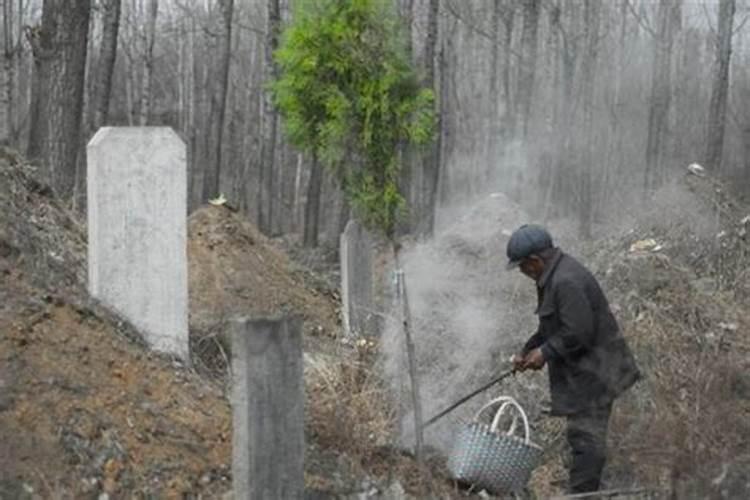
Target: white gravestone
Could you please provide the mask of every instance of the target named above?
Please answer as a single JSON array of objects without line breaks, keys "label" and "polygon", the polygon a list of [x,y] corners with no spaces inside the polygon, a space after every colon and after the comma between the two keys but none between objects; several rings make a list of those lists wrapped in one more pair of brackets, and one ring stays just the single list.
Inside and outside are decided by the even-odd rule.
[{"label": "white gravestone", "polygon": [[370,235],[362,225],[350,219],[340,237],[340,258],[343,320],[345,333],[348,336],[360,336],[372,333],[372,312],[373,308],[372,291],[372,241]]},{"label": "white gravestone", "polygon": [[172,354],[189,362],[188,313],[187,223],[187,181],[185,145],[172,129],[167,127],[104,127],[99,130],[87,147],[88,249],[89,292],[92,296],[131,322],[143,335],[153,349]]}]

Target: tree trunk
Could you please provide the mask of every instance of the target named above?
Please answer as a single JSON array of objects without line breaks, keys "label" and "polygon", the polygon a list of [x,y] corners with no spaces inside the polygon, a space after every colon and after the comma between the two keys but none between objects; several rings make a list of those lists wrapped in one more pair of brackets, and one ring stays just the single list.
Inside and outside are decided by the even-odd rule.
[{"label": "tree trunk", "polygon": [[[420,226],[420,235],[431,235],[434,230],[436,203],[440,169],[440,155],[441,151],[439,139],[428,147],[428,151],[423,161],[423,185],[422,206]],[[438,27],[440,8],[440,0],[430,0],[429,5],[427,33],[425,45],[425,86],[433,89],[437,97],[440,92],[436,85],[436,54],[438,39]],[[439,121],[439,97],[438,98],[438,123]]]},{"label": "tree trunk", "polygon": [[[422,188],[418,181],[421,176],[417,175],[417,169],[422,167],[419,161],[423,160],[417,152],[405,147],[399,147],[399,156],[402,167],[399,178],[399,190],[403,194],[410,209],[418,214],[421,209]],[[415,13],[414,14],[415,4],[414,0],[398,0],[400,13],[405,29],[404,33],[406,49],[410,61],[413,61],[414,53],[413,33]],[[396,234],[405,235],[411,233],[418,220],[413,217],[405,217],[397,223]]]},{"label": "tree trunk", "polygon": [[718,31],[716,43],[716,61],[715,66],[716,70],[713,78],[708,119],[707,145],[705,162],[707,167],[717,171],[721,169],[725,130],[731,49],[732,29],[735,10],[735,0],[720,0],[719,7],[719,14]]},{"label": "tree trunk", "polygon": [[149,9],[146,30],[146,35],[143,59],[143,76],[141,84],[139,123],[142,127],[149,123],[153,101],[152,91],[153,81],[153,67],[154,61],[153,56],[153,52],[155,41],[156,27],[156,23],[158,12],[158,0],[149,0]]},{"label": "tree trunk", "polygon": [[[275,166],[278,129],[278,115],[273,105],[271,93],[266,91],[263,94],[262,121],[263,127],[260,169],[259,193],[257,198],[258,208],[258,221],[260,230],[267,234],[271,231],[273,224],[275,194]],[[277,73],[273,55],[278,46],[281,20],[281,13],[279,0],[268,0],[267,7],[267,26],[264,56],[264,73],[266,82],[273,81],[276,77]],[[315,244],[317,245],[317,226],[316,228]]]},{"label": "tree trunk", "polygon": [[413,42],[412,38],[413,34],[414,12],[414,0],[399,0],[399,6],[400,14],[404,21],[403,22],[405,27],[406,49],[411,57],[413,53]]},{"label": "tree trunk", "polygon": [[489,96],[490,104],[486,109],[485,138],[485,163],[484,180],[490,183],[494,174],[494,168],[497,162],[497,155],[500,149],[496,146],[501,142],[500,117],[500,108],[501,104],[499,78],[500,38],[500,26],[502,15],[502,0],[494,0],[492,15],[492,28],[490,73],[489,86]]},{"label": "tree trunk", "polygon": [[25,58],[23,57],[24,23],[24,13],[26,8],[24,0],[18,0],[16,14],[17,18],[15,38],[14,57],[14,62],[11,75],[9,76],[10,82],[13,86],[14,93],[9,105],[13,108],[10,113],[11,141],[17,149],[21,150],[22,148],[20,136],[22,132],[24,121],[21,114],[23,107],[28,104],[29,89],[31,85],[22,85],[23,69]]},{"label": "tree trunk", "polygon": [[523,9],[522,50],[522,58],[520,62],[517,99],[518,107],[517,113],[521,127],[521,132],[523,139],[527,137],[529,121],[531,114],[531,107],[534,90],[537,49],[537,38],[540,0],[524,0]]},{"label": "tree trunk", "polygon": [[6,0],[3,4],[3,70],[0,76],[0,144],[9,143],[13,134],[14,98],[15,64],[14,66],[15,52],[13,33],[13,2]]},{"label": "tree trunk", "polygon": [[504,114],[503,123],[504,135],[515,132],[515,113],[513,110],[512,82],[511,78],[512,70],[511,58],[512,54],[512,45],[515,14],[515,0],[505,0],[502,19],[504,30],[504,36],[503,43],[504,47],[503,58],[503,84]]},{"label": "tree trunk", "polygon": [[30,156],[42,164],[52,185],[61,197],[68,198],[72,195],[75,181],[76,164],[79,151],[82,116],[85,67],[90,9],[90,0],[45,0],[43,4],[41,28],[31,29],[29,37],[34,55],[36,85],[35,111],[32,117],[29,150]]},{"label": "tree trunk", "polygon": [[214,140],[208,145],[212,149],[209,163],[206,167],[203,189],[203,201],[219,195],[220,191],[223,135],[226,111],[232,43],[232,28],[234,4],[234,0],[219,0],[223,23],[223,31],[221,41],[221,57],[218,74],[220,79],[214,104],[216,108],[216,120],[208,125],[212,131],[211,135]]},{"label": "tree trunk", "polygon": [[669,112],[672,89],[671,80],[671,63],[673,43],[675,9],[679,9],[680,0],[660,0],[658,12],[658,22],[657,31],[654,41],[654,53],[652,69],[652,77],[649,103],[648,132],[646,150],[646,168],[644,182],[644,193],[647,195],[657,189],[663,179],[663,150],[665,146],[667,130],[667,121]]},{"label": "tree trunk", "polygon": [[[576,107],[573,90],[579,57],[579,46],[577,33],[579,28],[580,16],[576,4],[561,2],[558,11],[551,17],[551,23],[558,32],[560,48],[559,60],[561,83],[558,87],[555,99],[558,103],[557,118],[559,127],[554,136],[554,158],[550,160],[552,173],[547,192],[546,209],[543,217],[547,219],[551,214],[551,209],[553,205],[567,215],[572,208],[576,192],[575,176],[568,174],[577,165],[572,159],[573,154],[572,147],[574,135],[574,128],[563,124],[574,123]],[[563,26],[563,20],[569,20],[567,30]]]},{"label": "tree trunk", "polygon": [[317,247],[318,243],[319,223],[320,204],[322,181],[323,177],[322,166],[318,160],[317,157],[313,156],[311,168],[311,172],[307,192],[307,198],[305,208],[304,234],[303,241],[304,246],[310,248]]},{"label": "tree trunk", "polygon": [[[29,132],[26,153],[27,158],[32,161],[42,161],[43,144],[46,139],[47,129],[47,119],[42,117],[43,110],[47,108],[48,97],[47,90],[51,76],[53,59],[55,55],[52,51],[52,43],[51,38],[53,34],[48,28],[45,32],[41,26],[27,27],[25,29],[27,40],[31,48],[33,61],[32,69],[31,94],[29,109]],[[54,8],[49,6],[50,11]]]},{"label": "tree trunk", "polygon": [[579,233],[583,239],[590,239],[592,235],[593,215],[593,199],[595,188],[594,183],[595,173],[592,150],[596,147],[597,141],[593,118],[593,105],[595,97],[595,84],[598,53],[601,0],[585,0],[584,6],[586,53],[582,61],[581,75],[582,91],[582,128],[585,132],[587,139],[581,155],[581,161],[578,166],[579,176]]},{"label": "tree trunk", "polygon": [[109,117],[109,111],[113,76],[116,59],[121,7],[121,0],[104,0],[103,5],[103,15],[102,38],[98,62],[98,74],[96,80],[96,97],[93,105],[95,114],[94,121],[94,131],[103,125],[107,124]]}]

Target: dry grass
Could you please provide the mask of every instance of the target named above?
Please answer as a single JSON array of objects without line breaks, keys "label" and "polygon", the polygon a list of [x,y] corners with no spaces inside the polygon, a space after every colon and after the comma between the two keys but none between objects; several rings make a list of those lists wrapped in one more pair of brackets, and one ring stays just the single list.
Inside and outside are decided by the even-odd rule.
[{"label": "dry grass", "polygon": [[644,380],[617,405],[612,424],[612,448],[616,450],[613,468],[622,474],[621,480],[668,491],[682,499],[720,494],[736,487],[735,480],[746,480],[747,473],[728,473],[750,458],[750,447],[746,437],[750,435],[750,402],[738,389],[746,377],[749,351],[743,340],[749,330],[743,316],[745,305],[737,301],[731,292],[703,295],[691,285],[691,270],[675,264],[668,258],[653,256],[637,260],[647,273],[658,267],[666,278],[657,287],[639,291],[636,285],[622,300],[620,317],[645,376]]},{"label": "dry grass", "polygon": [[377,449],[388,445],[395,423],[395,415],[389,402],[385,388],[372,368],[371,356],[374,350],[374,344],[366,341],[357,344],[355,352],[352,356],[332,359],[326,362],[309,362],[306,374],[310,421],[311,428],[320,444],[366,460],[376,453]]},{"label": "dry grass", "polygon": [[307,362],[308,431],[313,439],[320,445],[346,455],[354,462],[355,475],[371,477],[381,487],[387,487],[397,481],[401,484],[406,492],[421,498],[427,495],[437,498],[452,498],[456,493],[454,484],[449,480],[443,457],[434,450],[426,450],[424,466],[420,466],[410,451],[397,448],[397,427],[399,419],[387,385],[382,379],[375,362],[377,344],[369,340],[359,340],[353,354],[347,358],[338,358],[332,362]]}]

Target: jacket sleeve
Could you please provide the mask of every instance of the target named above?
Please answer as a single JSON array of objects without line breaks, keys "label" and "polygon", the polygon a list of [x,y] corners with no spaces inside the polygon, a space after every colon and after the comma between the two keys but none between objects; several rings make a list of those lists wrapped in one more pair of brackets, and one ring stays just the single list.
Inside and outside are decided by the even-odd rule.
[{"label": "jacket sleeve", "polygon": [[574,357],[588,349],[593,344],[594,330],[594,314],[590,303],[582,284],[569,280],[559,282],[555,295],[559,317],[559,329],[548,336],[547,341],[540,347],[545,359],[568,358]]},{"label": "jacket sleeve", "polygon": [[542,335],[539,328],[527,341],[524,346],[521,353],[524,356],[534,349],[539,347],[543,344],[545,340]]}]

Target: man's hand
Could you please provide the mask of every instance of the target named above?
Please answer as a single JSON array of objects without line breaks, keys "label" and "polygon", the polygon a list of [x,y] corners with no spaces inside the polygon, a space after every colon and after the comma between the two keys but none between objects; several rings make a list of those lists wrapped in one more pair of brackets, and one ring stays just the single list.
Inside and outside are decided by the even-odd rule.
[{"label": "man's hand", "polygon": [[[545,359],[543,354],[540,348],[536,348],[527,353],[522,362],[522,371],[528,369],[539,370],[543,367],[545,363]],[[514,367],[515,365],[515,357],[514,359]]]},{"label": "man's hand", "polygon": [[511,359],[512,364],[515,371],[521,372],[524,371],[524,357],[519,354],[515,354]]}]

